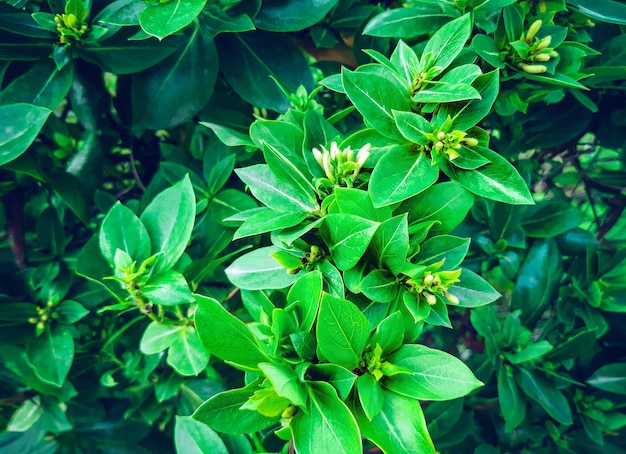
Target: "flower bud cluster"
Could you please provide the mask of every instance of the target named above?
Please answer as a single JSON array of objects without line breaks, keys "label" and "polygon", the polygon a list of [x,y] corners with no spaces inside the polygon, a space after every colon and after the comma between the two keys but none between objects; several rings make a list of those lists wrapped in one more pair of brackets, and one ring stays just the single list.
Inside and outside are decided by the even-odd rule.
[{"label": "flower bud cluster", "polygon": [[74,42],[79,42],[84,34],[88,32],[88,26],[84,23],[74,14],[57,14],[54,19],[60,38],[60,42],[63,44],[71,44]]},{"label": "flower bud cluster", "polygon": [[550,46],[553,37],[549,35],[541,39],[535,37],[542,25],[542,20],[537,20],[531,24],[525,35],[522,36],[522,39],[526,45],[530,46],[528,50],[528,55],[521,61],[517,63],[518,67],[528,74],[540,74],[547,71],[546,65],[542,64],[547,62],[554,58],[558,57],[558,53]]},{"label": "flower bud cluster", "polygon": [[438,294],[442,296],[451,304],[459,304],[459,300],[456,296],[449,293],[449,289],[454,283],[459,282],[459,278],[461,273],[461,269],[450,271],[426,271],[418,278],[409,278],[403,283],[410,292],[418,294],[431,306],[436,304],[437,300],[436,295]]},{"label": "flower bud cluster", "polygon": [[427,134],[427,138],[433,143],[431,151],[433,160],[436,164],[438,156],[447,155],[448,159],[452,161],[460,156],[459,151],[462,147],[464,145],[473,147],[478,145],[478,139],[467,137],[467,133],[459,130],[453,130],[452,132],[448,133],[441,131],[434,133]]},{"label": "flower bud cluster", "polygon": [[340,150],[336,142],[332,142],[330,150],[321,145],[321,152],[318,148],[313,148],[313,154],[316,160],[324,171],[325,177],[323,182],[332,186],[343,186],[352,187],[364,164],[370,155],[370,144],[366,144],[357,153],[349,147]]},{"label": "flower bud cluster", "polygon": [[45,307],[37,307],[37,317],[32,317],[28,319],[28,322],[36,326],[36,332],[38,336],[44,331],[46,326],[52,319],[57,317],[55,310],[55,303],[52,301],[48,301]]}]

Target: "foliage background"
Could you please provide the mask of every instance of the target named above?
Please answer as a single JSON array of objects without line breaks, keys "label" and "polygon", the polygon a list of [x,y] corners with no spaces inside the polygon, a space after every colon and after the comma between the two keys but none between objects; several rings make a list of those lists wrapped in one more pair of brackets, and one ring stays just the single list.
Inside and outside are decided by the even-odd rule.
[{"label": "foliage background", "polygon": [[[267,235],[233,241],[239,213],[259,206],[233,170],[264,162],[249,131],[255,119],[274,119],[287,112],[321,111],[344,136],[364,126],[344,94],[325,88],[312,92],[322,78],[330,88],[342,65],[352,70],[373,60],[361,49],[373,49],[388,57],[401,38],[420,54],[428,38],[445,24],[470,12],[474,26],[460,58],[478,64],[484,73],[499,70],[499,94],[492,113],[480,123],[491,136],[491,147],[515,166],[537,202],[532,206],[510,205],[478,197],[454,234],[473,239],[463,265],[486,278],[503,296],[496,303],[477,309],[450,310],[450,328],[430,326],[421,333],[420,342],[461,357],[485,385],[466,397],[423,405],[428,431],[440,452],[624,452],[626,382],[624,247],[624,104],[626,4],[615,1],[412,1],[402,5],[391,2],[307,0],[289,2],[173,0],[161,3],[130,0],[79,2],[13,0],[0,2],[0,172],[2,207],[0,303],[1,448],[9,452],[171,452],[178,447],[246,452],[287,451],[289,445],[264,432],[241,435],[218,434],[188,418],[203,401],[219,392],[244,385],[244,374],[207,353],[195,333],[192,291],[215,298],[244,320],[251,320],[224,269],[245,251],[269,245]],[[99,234],[104,218],[120,201],[138,216],[168,188],[176,187],[187,173],[193,192],[193,207],[181,212],[167,208],[190,203],[155,203],[142,221],[161,218],[177,221],[163,242],[162,267],[171,271],[165,296],[156,284],[150,301],[125,306],[94,280],[104,277],[96,256],[122,263],[124,258],[102,252]],[[519,38],[538,18],[558,55],[541,74],[517,65],[527,50]],[[112,226],[134,221],[118,207]],[[160,323],[164,316],[179,321],[171,328]],[[174,291],[182,304],[167,305]],[[116,294],[113,281],[102,280]]]}]

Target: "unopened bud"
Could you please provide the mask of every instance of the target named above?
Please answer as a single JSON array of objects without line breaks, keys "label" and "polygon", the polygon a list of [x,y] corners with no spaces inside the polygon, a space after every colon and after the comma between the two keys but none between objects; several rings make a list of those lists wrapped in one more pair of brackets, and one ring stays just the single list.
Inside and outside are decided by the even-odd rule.
[{"label": "unopened bud", "polygon": [[551,35],[547,35],[549,36],[544,37],[537,45],[536,49],[539,51],[544,49],[548,47],[551,43],[552,38]]},{"label": "unopened bud", "polygon": [[312,151],[315,159],[321,167],[324,167],[323,159],[323,155],[321,151],[316,148],[313,148]]},{"label": "unopened bud", "polygon": [[439,142],[436,142],[434,147],[437,151],[441,151],[443,149],[444,145],[442,141],[437,141]]},{"label": "unopened bud", "polygon": [[35,317],[30,317],[32,318],[28,318],[28,323],[32,324],[36,324],[39,320],[39,319]]},{"label": "unopened bud", "polygon": [[549,61],[551,58],[549,54],[541,53],[540,54],[536,54],[533,59],[535,60],[533,61],[545,62]]},{"label": "unopened bud", "polygon": [[371,147],[372,146],[368,143],[362,147],[361,148],[358,152],[356,158],[356,162],[359,167],[362,167],[370,155],[369,151]]},{"label": "unopened bud", "polygon": [[445,139],[446,135],[443,131],[439,131],[437,135],[437,137],[440,141],[441,140]]},{"label": "unopened bud", "polygon": [[532,23],[528,30],[525,41],[529,44],[532,42],[534,37],[541,27],[542,25],[542,20],[539,19]]},{"label": "unopened bud", "polygon": [[428,292],[424,292],[423,295],[430,306],[435,305],[437,302],[437,300],[434,294]]},{"label": "unopened bud", "polygon": [[521,69],[525,72],[529,74],[539,74],[543,73],[547,71],[547,67],[544,65],[536,65],[520,64]]},{"label": "unopened bud", "polygon": [[429,275],[424,276],[423,280],[423,284],[428,287],[429,287],[433,284],[435,280],[433,275],[431,274],[427,274]]},{"label": "unopened bud", "polygon": [[473,147],[478,145],[478,140],[474,138],[465,138],[464,141],[465,144],[469,146]]},{"label": "unopened bud", "polygon": [[331,146],[330,155],[331,159],[334,160],[335,160],[340,153],[340,150],[336,142],[332,142]]},{"label": "unopened bud", "polygon": [[454,295],[448,292],[444,292],[444,296],[449,303],[454,305],[458,305],[459,303],[459,299]]},{"label": "unopened bud", "polygon": [[551,58],[555,58],[559,56],[558,52],[557,52],[553,50],[548,54]]}]

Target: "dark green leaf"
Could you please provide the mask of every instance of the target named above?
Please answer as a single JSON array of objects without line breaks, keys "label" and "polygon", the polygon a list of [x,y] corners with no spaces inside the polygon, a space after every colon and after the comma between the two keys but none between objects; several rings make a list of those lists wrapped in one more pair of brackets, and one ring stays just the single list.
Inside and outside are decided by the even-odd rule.
[{"label": "dark green leaf", "polygon": [[478,307],[492,302],[496,300],[501,296],[489,283],[469,269],[463,268],[461,274],[459,283],[455,283],[449,290],[450,293],[458,298],[460,307]]},{"label": "dark green leaf", "polygon": [[[185,43],[183,48],[159,63],[142,72],[133,75],[131,95],[132,101],[133,125],[135,132],[140,133],[145,129],[165,129],[179,125],[187,121],[200,111],[210,99],[217,76],[218,67],[216,50],[212,38],[197,27]],[[181,0],[174,0],[158,6],[174,4]]]},{"label": "dark green leaf", "polygon": [[526,395],[535,401],[545,409],[549,416],[553,418],[562,424],[568,425],[572,425],[572,416],[570,406],[563,393],[556,388],[552,383],[524,368],[519,368],[516,376],[519,386]]},{"label": "dark green leaf", "polygon": [[611,363],[603,366],[596,370],[586,381],[587,383],[595,388],[605,391],[617,394],[626,395],[626,363]]},{"label": "dark green leaf", "polygon": [[117,248],[123,251],[139,264],[140,264],[151,255],[151,243],[146,229],[142,223],[132,210],[117,202],[107,215],[102,224],[99,236],[99,243],[102,254],[112,268],[116,268],[114,260]]},{"label": "dark green leaf", "polygon": [[62,325],[57,325],[53,327],[48,326],[39,337],[32,337],[27,345],[27,351],[28,359],[34,368],[37,377],[46,383],[59,387],[62,386],[72,365],[74,357],[74,340],[68,328]]},{"label": "dark green leaf", "polygon": [[208,365],[209,359],[205,350],[193,327],[187,327],[181,331],[169,348],[167,359],[167,364],[173,368],[179,374],[185,376],[195,376],[201,373]]},{"label": "dark green leaf", "polygon": [[468,13],[448,23],[439,29],[428,41],[424,49],[423,55],[431,51],[434,58],[435,65],[441,67],[442,70],[446,69],[459,54],[469,38],[472,26],[472,21]]},{"label": "dark green leaf", "polygon": [[298,316],[300,324],[300,328],[304,331],[310,331],[312,328],[317,315],[319,305],[322,294],[323,277],[321,271],[315,270],[301,276],[292,286],[287,295],[288,308],[294,307]]},{"label": "dark green leaf", "polygon": [[66,65],[62,70],[57,70],[56,66],[52,60],[46,60],[36,64],[28,71],[12,81],[8,86],[4,88],[0,94],[0,105],[25,103],[53,110],[61,103],[67,94],[72,83],[73,73],[73,65]]},{"label": "dark green leaf", "polygon": [[279,0],[267,0],[261,4],[263,5],[254,19],[254,23],[259,29],[277,32],[293,32],[305,29],[321,21],[331,9],[337,5],[338,0],[294,0],[286,2]]},{"label": "dark green leaf", "polygon": [[497,385],[499,405],[505,421],[505,431],[509,433],[521,424],[525,417],[526,413],[526,407],[525,402],[520,394],[513,374],[513,369],[503,367],[499,368],[497,379]]},{"label": "dark green leaf", "polygon": [[0,165],[3,165],[15,159],[24,153],[36,138],[51,112],[52,111],[47,108],[29,104],[18,103],[0,106]]}]

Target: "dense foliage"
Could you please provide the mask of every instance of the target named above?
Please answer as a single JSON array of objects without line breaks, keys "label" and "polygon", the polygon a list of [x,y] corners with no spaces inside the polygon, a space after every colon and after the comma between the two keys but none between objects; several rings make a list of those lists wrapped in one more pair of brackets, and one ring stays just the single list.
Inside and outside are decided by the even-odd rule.
[{"label": "dense foliage", "polygon": [[626,3],[610,0],[413,0],[403,4],[357,0],[169,0],[163,1],[1,0],[0,5],[0,345],[0,448],[3,452],[360,453],[626,453],[626,203],[625,145]]}]

